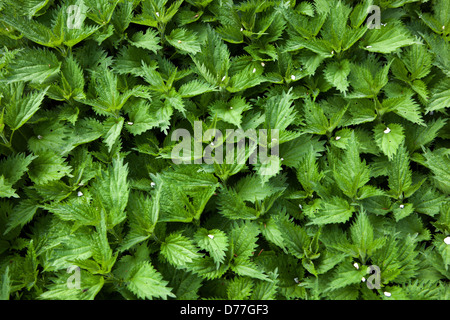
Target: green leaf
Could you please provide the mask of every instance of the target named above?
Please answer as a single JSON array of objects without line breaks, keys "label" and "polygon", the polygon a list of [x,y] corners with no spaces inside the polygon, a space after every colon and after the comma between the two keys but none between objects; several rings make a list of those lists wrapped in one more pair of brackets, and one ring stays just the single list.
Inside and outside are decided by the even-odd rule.
[{"label": "green leaf", "polygon": [[[24,97],[18,100],[11,100],[6,107],[5,119],[5,123],[13,130],[17,130],[23,126],[39,109],[42,103],[48,88],[39,92],[34,92],[28,95],[24,95]],[[16,92],[16,95],[23,90],[20,86]]]},{"label": "green leaf", "polygon": [[345,59],[341,61],[329,63],[324,70],[324,74],[327,81],[334,86],[340,91],[344,93],[346,92],[349,86],[349,82],[348,82],[347,78],[350,72],[350,65],[349,61]]},{"label": "green leaf", "polygon": [[268,280],[269,278],[260,270],[259,269],[256,264],[252,262],[242,258],[239,258],[235,259],[234,263],[231,267],[231,268],[234,272],[240,276],[245,276],[257,279],[264,280]]},{"label": "green leaf", "polygon": [[357,195],[358,189],[363,187],[370,179],[370,169],[366,164],[365,160],[361,161],[359,151],[359,146],[354,132],[353,131],[348,142],[344,156],[333,165],[333,175],[339,188],[341,189],[343,193],[352,199]]},{"label": "green leaf", "polygon": [[251,294],[253,289],[254,284],[252,280],[250,278],[246,277],[236,277],[232,280],[231,280],[227,287],[227,293],[228,299],[233,300],[244,300],[248,298]]},{"label": "green leaf", "polygon": [[285,215],[280,215],[273,218],[279,229],[283,231],[282,235],[285,244],[290,254],[291,254],[300,260],[304,257],[304,249],[309,243],[309,237],[304,229],[300,226],[296,224]]},{"label": "green leaf", "polygon": [[39,207],[36,203],[29,199],[26,199],[14,207],[8,220],[7,227],[4,233],[5,234],[9,233],[12,230],[17,227],[22,227],[32,220],[36,212]]},{"label": "green leaf", "polygon": [[228,238],[226,234],[222,231],[217,229],[209,230],[203,228],[199,228],[194,235],[194,240],[201,249],[206,250],[218,265],[224,262],[226,251],[228,251]]},{"label": "green leaf", "polygon": [[166,258],[168,262],[175,266],[179,266],[182,267],[187,265],[185,264],[191,263],[194,259],[199,257],[198,250],[191,241],[180,233],[176,232],[178,233],[173,233],[166,237],[164,241],[161,245],[161,254]]},{"label": "green leaf", "polygon": [[382,105],[383,109],[387,112],[393,112],[402,117],[414,123],[421,125],[426,125],[422,118],[419,105],[410,97],[404,96],[403,97],[393,98],[388,98],[383,100]]},{"label": "green leaf", "polygon": [[223,101],[219,100],[210,106],[210,112],[212,116],[217,118],[223,121],[234,125],[241,128],[242,117],[242,113],[250,109],[250,105],[245,101],[245,99],[239,96],[236,96],[228,102]]},{"label": "green leaf", "polygon": [[21,179],[24,174],[28,171],[28,168],[32,161],[38,157],[31,155],[26,156],[24,153],[19,153],[8,157],[0,161],[0,175],[4,176],[5,179],[13,185]]},{"label": "green leaf", "polygon": [[[141,134],[151,129],[160,125],[164,122],[164,119],[161,119],[159,115],[155,112],[153,112],[157,107],[152,108],[150,104],[146,101],[141,99],[138,102],[130,104],[126,111],[129,117],[129,120],[125,126],[126,130],[136,136]],[[161,109],[158,108],[161,113]]]},{"label": "green leaf", "polygon": [[124,124],[124,118],[121,117],[117,119],[113,118],[108,118],[105,122],[104,124],[107,131],[103,138],[105,143],[108,147],[108,151],[111,152],[112,148],[119,138]]},{"label": "green leaf", "polygon": [[450,163],[450,159],[448,149],[444,148],[439,149],[434,151],[427,150],[423,153],[426,160],[425,165],[430,169],[433,174],[433,179],[435,180],[437,187],[446,193],[450,192],[450,173],[448,169]]},{"label": "green leaf", "polygon": [[196,32],[181,28],[172,30],[171,34],[166,36],[166,40],[173,46],[178,49],[183,53],[188,54],[193,54],[197,53],[201,51],[200,45],[200,41],[198,39]]},{"label": "green leaf", "polygon": [[1,279],[0,300],[9,300],[10,296],[11,286],[11,282],[9,270],[9,266],[8,265],[5,269],[4,273],[2,275]]},{"label": "green leaf", "polygon": [[333,197],[330,201],[322,201],[322,207],[312,220],[312,223],[319,225],[333,223],[343,223],[349,220],[352,216],[354,211],[355,211],[354,207],[349,204],[346,200],[338,197]]},{"label": "green leaf", "polygon": [[232,228],[230,234],[230,244],[233,253],[237,258],[242,259],[248,258],[253,255],[254,250],[258,246],[256,244],[260,231],[257,226],[249,221],[244,222],[235,223]]},{"label": "green leaf", "polygon": [[438,83],[438,85],[433,89],[432,89],[430,102],[429,103],[426,109],[427,113],[431,112],[432,111],[438,111],[443,110],[449,106],[450,104],[450,82],[447,78]]},{"label": "green leaf", "polygon": [[383,26],[379,29],[374,28],[367,32],[364,41],[362,42],[364,49],[370,52],[386,53],[390,53],[401,47],[408,46],[415,44],[420,44],[419,40],[414,39],[407,28],[403,26],[400,22],[390,22]]},{"label": "green leaf", "polygon": [[38,158],[33,161],[30,167],[28,174],[31,180],[36,184],[40,185],[45,184],[50,181],[59,180],[65,176],[70,175],[72,168],[66,164],[64,158],[63,158],[52,152],[43,152],[38,154]]},{"label": "green leaf", "polygon": [[388,182],[391,193],[394,198],[401,199],[403,193],[411,186],[412,182],[412,173],[409,166],[409,156],[403,144],[397,150],[395,154],[392,158],[391,164],[388,168]]},{"label": "green leaf", "polygon": [[220,192],[218,198],[218,208],[220,213],[224,216],[229,219],[256,219],[259,214],[255,209],[246,205],[244,201],[237,193],[234,189],[224,187]]},{"label": "green leaf", "polygon": [[124,158],[114,158],[111,165],[108,166],[107,170],[102,170],[101,174],[99,175],[92,185],[92,189],[93,198],[99,202],[98,204],[107,212],[107,224],[110,228],[122,222],[126,217],[125,209],[128,203],[129,191],[129,185],[127,180],[128,174],[128,164],[124,163]]},{"label": "green leaf", "polygon": [[367,275],[363,265],[360,270],[355,268],[350,262],[344,261],[338,267],[336,271],[335,275],[332,280],[329,284],[327,290],[337,290],[348,286],[357,284],[361,283],[363,277]]},{"label": "green leaf", "polygon": [[5,180],[5,178],[2,174],[2,176],[0,176],[0,198],[4,198],[2,197],[8,198],[12,197],[17,198],[19,198],[19,195],[16,194],[15,189],[14,189],[12,184]]},{"label": "green leaf", "polygon": [[75,197],[65,202],[62,202],[47,206],[44,208],[58,216],[61,220],[68,221],[73,221],[80,225],[88,225],[95,226],[99,223],[101,219],[100,214],[96,208],[92,206],[91,199],[87,196],[83,195],[75,198]]},{"label": "green leaf", "polygon": [[18,54],[13,64],[10,65],[10,74],[6,79],[9,83],[21,81],[29,81],[34,84],[48,83],[55,76],[60,72],[61,64],[54,53],[45,49],[26,49]]},{"label": "green leaf", "polygon": [[405,134],[406,144],[409,150],[409,151],[413,152],[430,143],[437,137],[440,130],[444,127],[446,123],[446,119],[439,118],[426,123],[426,126],[416,127],[409,127],[405,128]]},{"label": "green leaf", "polygon": [[136,47],[141,48],[152,51],[156,54],[158,50],[162,48],[159,44],[160,39],[155,30],[148,28],[144,34],[141,30],[133,35],[131,39],[130,44],[131,44]]},{"label": "green leaf", "polygon": [[365,262],[367,257],[375,250],[381,247],[384,243],[384,238],[375,239],[375,235],[373,226],[367,214],[363,209],[357,215],[356,219],[353,223],[350,228],[350,234],[353,245],[355,246],[358,254],[361,259],[361,261]]},{"label": "green leaf", "polygon": [[378,146],[385,155],[390,159],[392,159],[397,150],[405,138],[404,131],[403,127],[399,124],[395,123],[391,123],[386,126],[382,124],[377,125],[373,128],[375,141]]},{"label": "green leaf", "polygon": [[144,299],[161,298],[165,300],[169,297],[175,297],[175,295],[171,292],[171,288],[167,287],[168,281],[163,280],[162,275],[148,262],[143,262],[135,265],[129,272],[129,277],[127,277],[128,283],[127,287],[131,291],[139,297],[139,298]]},{"label": "green leaf", "polygon": [[209,92],[216,91],[215,87],[207,83],[200,80],[194,80],[184,84],[179,88],[178,93],[184,98],[188,98],[200,95]]},{"label": "green leaf", "polygon": [[304,113],[306,126],[304,130],[308,133],[322,135],[326,134],[329,126],[329,122],[322,109],[319,104],[312,102],[314,101],[306,100],[305,105]]}]

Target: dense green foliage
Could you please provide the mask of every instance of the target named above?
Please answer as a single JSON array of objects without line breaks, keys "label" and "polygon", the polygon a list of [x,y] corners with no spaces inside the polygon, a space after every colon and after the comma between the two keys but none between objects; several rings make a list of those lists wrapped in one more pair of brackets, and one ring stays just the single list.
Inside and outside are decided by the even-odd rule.
[{"label": "dense green foliage", "polygon": [[[285,1],[177,0],[0,0],[0,299],[450,299],[450,166],[448,109],[450,102],[450,0]],[[173,130],[183,128],[193,132],[195,121],[201,121],[204,134],[209,129],[279,129],[279,159],[268,171],[264,164],[173,164],[171,152],[178,142],[170,140]],[[371,4],[380,7],[381,28],[368,28],[366,24]],[[380,268],[380,288],[368,289],[370,265]],[[203,146],[211,145],[212,137],[205,134],[202,139]],[[77,286],[77,269],[81,283]]]}]

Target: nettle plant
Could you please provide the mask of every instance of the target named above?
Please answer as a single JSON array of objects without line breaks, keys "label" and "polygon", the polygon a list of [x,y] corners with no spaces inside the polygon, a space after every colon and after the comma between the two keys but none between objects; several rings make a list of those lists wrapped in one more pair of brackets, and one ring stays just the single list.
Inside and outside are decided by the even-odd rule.
[{"label": "nettle plant", "polygon": [[[0,299],[450,299],[450,176],[448,108],[450,104],[450,2],[407,0],[326,1],[138,0],[0,0]],[[197,144],[212,151],[228,142],[225,134],[219,139],[213,132],[230,130],[269,132],[264,143],[245,140],[239,154],[245,161],[206,163],[194,149]],[[181,142],[171,136],[184,128],[193,147],[177,165],[171,155]],[[271,162],[247,161],[257,144],[268,150],[279,148]],[[373,269],[379,284],[367,285]],[[197,123],[201,134],[192,133]]]}]

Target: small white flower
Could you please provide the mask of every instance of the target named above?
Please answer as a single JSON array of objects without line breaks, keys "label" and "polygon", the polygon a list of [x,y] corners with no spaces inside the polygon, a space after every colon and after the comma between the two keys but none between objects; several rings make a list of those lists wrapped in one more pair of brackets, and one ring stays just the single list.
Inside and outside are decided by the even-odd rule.
[{"label": "small white flower", "polygon": [[284,161],[284,158],[279,159],[282,161]]},{"label": "small white flower", "polygon": [[131,126],[135,123],[132,122],[128,122],[127,124]]},{"label": "small white flower", "polygon": [[384,131],[385,134],[387,134],[391,132],[390,128],[388,126]]},{"label": "small white flower", "polygon": [[364,277],[363,276],[361,281],[364,282],[366,281],[366,278]]},{"label": "small white flower", "polygon": [[154,13],[157,14],[155,15],[159,17],[160,16],[159,12]]},{"label": "small white flower", "polygon": [[264,62],[263,62],[261,62],[261,66],[263,66],[264,68],[265,64]]},{"label": "small white flower", "polygon": [[331,50],[331,55],[335,54],[334,53],[334,49],[332,52]]},{"label": "small white flower", "polygon": [[442,26],[442,30],[446,29],[445,28],[445,26]]},{"label": "small white flower", "polygon": [[214,146],[214,142],[211,142],[211,146]]},{"label": "small white flower", "polygon": [[359,269],[359,264],[355,262],[353,265],[356,269]]},{"label": "small white flower", "polygon": [[223,76],[222,81],[223,82],[226,78],[226,76]]},{"label": "small white flower", "polygon": [[214,235],[209,234],[208,236],[210,239],[214,239]]},{"label": "small white flower", "polygon": [[78,191],[77,195],[78,197],[82,197],[83,195],[84,194],[80,191]]},{"label": "small white flower", "polygon": [[450,236],[449,236],[445,238],[444,241],[447,245],[450,245]]},{"label": "small white flower", "polygon": [[37,139],[41,140],[43,138],[40,134],[39,136],[38,134]]},{"label": "small white flower", "polygon": [[294,80],[296,79],[295,75],[291,75],[291,79]]},{"label": "small white flower", "polygon": [[252,71],[254,74],[256,72],[256,68],[255,67]]},{"label": "small white flower", "polygon": [[366,46],[367,49],[372,48],[372,46]]},{"label": "small white flower", "polygon": [[180,40],[178,40],[178,43],[182,43],[182,41]]},{"label": "small white flower", "polygon": [[299,279],[297,277],[295,278],[294,279],[295,283],[299,284],[297,283],[299,283]]},{"label": "small white flower", "polygon": [[242,28],[240,29],[241,33],[244,29]]},{"label": "small white flower", "polygon": [[151,187],[155,187],[156,183],[154,182],[152,182],[150,183]]},{"label": "small white flower", "polygon": [[336,139],[336,141],[341,139],[341,137],[340,136],[336,136],[335,141]]},{"label": "small white flower", "polygon": [[230,110],[233,110],[233,107],[230,107]]},{"label": "small white flower", "polygon": [[391,293],[389,292],[384,292],[384,294],[386,297],[390,297],[391,295]]},{"label": "small white flower", "polygon": [[81,187],[85,185],[83,183],[79,183],[79,184],[77,185]]},{"label": "small white flower", "polygon": [[381,23],[382,26],[386,26],[387,23],[383,23],[385,24]]},{"label": "small white flower", "polygon": [[299,208],[302,209],[302,205],[300,204],[299,203]]},{"label": "small white flower", "polygon": [[399,207],[401,208],[399,209],[403,209],[404,207],[404,205],[402,203]]}]

